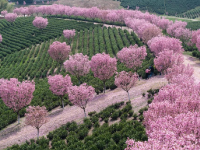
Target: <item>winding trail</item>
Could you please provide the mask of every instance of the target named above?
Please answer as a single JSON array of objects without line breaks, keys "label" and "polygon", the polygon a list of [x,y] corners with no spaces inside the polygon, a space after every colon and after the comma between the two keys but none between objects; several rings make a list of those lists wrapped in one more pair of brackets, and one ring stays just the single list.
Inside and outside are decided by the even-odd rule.
[{"label": "winding trail", "polygon": [[[37,130],[34,128],[30,126],[26,126],[24,122],[24,118],[21,119],[21,124],[17,126],[17,122],[9,126],[0,132],[0,150],[4,149],[5,148],[14,144],[20,144],[26,141],[37,137]],[[55,108],[54,110],[50,112],[49,116],[51,120],[40,128],[40,136],[44,136],[46,135],[51,131],[70,121],[74,120],[78,122],[78,123],[82,122],[83,118],[84,118],[84,114],[82,109],[76,106],[66,106],[63,111],[59,108]],[[142,97],[142,93],[143,93],[152,88],[155,89],[165,85],[167,82],[164,76],[156,76],[146,80],[142,80],[138,81],[137,85],[131,89],[130,88],[130,93],[131,101],[134,111],[136,112],[141,108],[147,105],[147,99],[146,97]],[[108,106],[118,102],[124,101],[128,101],[128,96],[126,92],[119,88],[116,89],[111,91],[107,91],[105,92],[107,93],[98,95],[92,100],[94,101],[89,102],[86,109],[86,113],[93,111],[99,112]]]},{"label": "winding trail", "polygon": [[[28,140],[32,139],[37,137],[37,133],[36,129],[30,126],[25,126],[25,118],[21,118],[21,124],[17,126],[17,122],[13,123],[3,130],[0,131],[0,150],[5,148],[14,144],[21,144]],[[79,123],[81,123],[84,117],[83,110],[76,106],[66,106],[63,110],[58,107],[49,112],[50,121],[44,125],[40,129],[40,136],[46,136],[50,131],[54,130],[64,124],[68,122],[73,120]],[[141,80],[137,82],[137,85],[130,90],[131,103],[135,113],[141,108],[147,105],[147,97],[142,97],[142,93],[143,93],[152,88],[152,89],[159,88],[167,83],[166,79],[162,76],[157,76],[153,77],[148,80]],[[87,113],[93,111],[99,112],[108,106],[115,103],[129,100],[126,92],[119,88],[116,89],[111,91],[109,90],[106,91],[106,94],[101,94],[96,96],[92,101],[88,103],[86,110]],[[200,60],[188,55],[184,55],[184,64],[190,64],[194,69],[194,76],[196,83],[200,82]]]}]

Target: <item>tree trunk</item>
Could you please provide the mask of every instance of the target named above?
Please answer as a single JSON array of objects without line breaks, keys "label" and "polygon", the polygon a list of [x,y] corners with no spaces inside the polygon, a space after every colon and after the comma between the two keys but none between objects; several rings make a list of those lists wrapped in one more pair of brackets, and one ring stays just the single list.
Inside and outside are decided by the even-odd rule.
[{"label": "tree trunk", "polygon": [[39,128],[37,128],[37,139],[39,139]]},{"label": "tree trunk", "polygon": [[18,124],[20,124],[20,116],[19,112],[17,112],[18,120]]},{"label": "tree trunk", "polygon": [[130,98],[129,91],[127,91],[129,100],[130,103]]},{"label": "tree trunk", "polygon": [[63,70],[61,69],[62,67],[62,61],[60,64],[60,72]]},{"label": "tree trunk", "polygon": [[103,81],[104,83],[104,94],[106,89],[105,81]]},{"label": "tree trunk", "polygon": [[64,109],[64,107],[63,96],[59,96],[61,97],[62,108]]},{"label": "tree trunk", "polygon": [[86,119],[87,116],[86,115],[85,108],[83,108],[85,116]]},{"label": "tree trunk", "polygon": [[79,86],[80,84],[80,77],[77,77],[78,81]]}]

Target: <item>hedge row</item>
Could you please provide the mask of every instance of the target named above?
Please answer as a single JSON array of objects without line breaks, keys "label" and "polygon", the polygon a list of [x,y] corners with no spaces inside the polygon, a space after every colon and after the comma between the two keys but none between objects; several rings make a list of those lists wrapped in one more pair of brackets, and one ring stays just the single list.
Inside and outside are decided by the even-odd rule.
[{"label": "hedge row", "polygon": [[[133,114],[132,106],[128,102],[125,106],[123,101],[122,103],[117,103],[110,106],[105,109],[99,113],[94,112],[90,112],[90,118],[85,118],[83,124],[78,124],[74,121],[70,122],[51,132],[47,136],[47,138],[43,137],[37,140],[32,139],[24,144],[20,146],[16,144],[11,147],[7,148],[7,150],[12,150],[29,149],[33,150],[40,149],[55,149],[76,150],[81,150],[85,149],[90,150],[119,150],[127,148],[125,142],[127,139],[127,137],[135,139],[137,141],[147,141],[148,138],[145,132],[145,129],[141,122],[143,120],[142,117],[143,111],[148,109],[141,109],[139,117],[137,114]],[[120,118],[119,123],[115,123],[110,126],[109,122]],[[51,148],[48,147],[51,141]],[[104,122],[104,124],[100,125],[101,122]],[[131,120],[127,120],[129,117]],[[89,136],[89,130],[91,133]]]},{"label": "hedge row", "polygon": [[[49,22],[46,28],[42,30],[37,28],[32,25],[33,17],[22,18],[25,20],[20,19],[16,19],[16,23],[12,24],[6,25],[2,28],[1,32],[3,39],[2,43],[0,43],[0,60],[8,54],[15,53],[13,52],[19,51],[28,47],[30,47],[35,44],[38,44],[58,36],[61,36],[64,29],[75,29],[77,32],[85,28],[88,29],[91,27],[98,26],[91,23],[89,23],[73,21],[59,19],[49,18],[48,21]],[[1,21],[0,24],[1,26]],[[21,22],[23,23],[18,23]]]}]

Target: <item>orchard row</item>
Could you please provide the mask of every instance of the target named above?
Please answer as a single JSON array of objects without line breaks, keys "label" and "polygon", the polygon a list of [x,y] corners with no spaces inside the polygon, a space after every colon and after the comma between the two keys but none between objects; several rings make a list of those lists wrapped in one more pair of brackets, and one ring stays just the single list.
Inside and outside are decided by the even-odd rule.
[{"label": "orchard row", "polygon": [[0,58],[2,58],[9,54],[19,51],[28,47],[32,47],[32,45],[39,44],[50,39],[52,39],[58,36],[61,36],[64,29],[75,29],[77,32],[86,28],[88,29],[95,26],[91,23],[86,23],[82,22],[72,21],[57,19],[48,19],[49,23],[49,24],[46,29],[40,30],[38,29],[33,26],[32,22],[34,18],[32,17],[27,17],[25,18],[18,18],[17,17],[16,22],[10,23],[4,20],[0,21],[1,28],[1,32],[3,39],[3,40],[0,44]]},{"label": "orchard row", "polygon": [[[63,69],[51,58],[47,52],[48,49],[53,40],[44,42],[40,45],[36,45],[19,52],[9,55],[4,58],[1,63],[0,72],[0,78],[9,78],[13,77],[18,78],[21,80],[25,79],[42,78],[46,77],[46,76],[60,73]],[[100,27],[96,27],[94,28],[90,27],[90,29],[80,30],[80,32],[75,35],[74,39],[66,39],[62,36],[56,39],[62,42],[67,42],[69,45],[71,42],[72,54],[78,53],[82,53],[89,56],[90,58],[94,55],[98,53],[102,53],[104,52],[114,57],[118,51],[124,47],[128,47],[130,44],[133,45],[135,44],[142,45],[142,44],[133,32],[130,34],[127,30],[123,30],[114,28],[108,28],[104,27],[103,29]],[[141,74],[144,78],[144,73]]]}]

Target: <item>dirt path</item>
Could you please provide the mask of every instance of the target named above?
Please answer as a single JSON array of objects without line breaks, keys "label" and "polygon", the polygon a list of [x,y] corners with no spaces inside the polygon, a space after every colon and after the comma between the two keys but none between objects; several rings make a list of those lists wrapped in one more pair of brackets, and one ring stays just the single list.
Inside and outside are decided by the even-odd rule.
[{"label": "dirt path", "polygon": [[[1,131],[0,132],[0,150],[14,144],[19,144],[25,142],[25,141],[36,137],[37,133],[36,134],[36,129],[30,126],[26,126],[24,122],[24,118],[21,119],[22,123],[19,125],[17,125],[17,122],[8,126],[7,128]],[[56,108],[50,112],[49,117],[50,117],[50,121],[46,124],[41,127],[40,132],[40,136],[46,135],[51,131],[70,121],[74,120],[78,122],[82,122],[81,121],[84,117],[84,115],[83,110],[76,106],[66,106],[63,111],[59,108]],[[147,105],[147,98],[142,97],[142,94],[151,88],[155,89],[160,87],[166,84],[167,83],[164,77],[162,76],[157,76],[147,80],[142,80],[138,81],[137,85],[130,90],[130,92],[131,102],[134,109],[134,112],[136,112],[141,108]],[[118,88],[112,91],[107,91],[106,94],[101,94],[96,96],[93,100],[94,101],[89,102],[87,107],[86,110],[87,113],[92,111],[96,111],[98,112],[110,105],[121,101],[127,101],[128,99],[126,92],[121,89]],[[200,60],[196,58],[192,57],[188,55],[184,55],[184,64],[190,64],[194,69],[194,77],[197,83],[200,82]]]},{"label": "dirt path", "polygon": [[200,82],[200,60],[199,59],[188,55],[184,55],[184,64],[189,64],[194,68],[194,72],[193,76],[197,84],[198,83]]},{"label": "dirt path", "polygon": [[[11,125],[5,129],[1,131],[0,132],[0,149],[7,148],[5,147],[10,146],[14,144],[19,144],[25,142],[25,141],[36,137],[37,133],[36,129],[30,126],[26,126],[24,123],[24,118],[21,119],[22,122],[20,126],[19,126],[15,123]],[[40,128],[40,136],[46,135],[51,131],[70,121],[75,120],[80,122],[84,117],[84,115],[83,110],[76,106],[66,106],[63,111],[59,108],[54,109],[50,114],[50,121],[44,125]],[[135,112],[136,112],[147,104],[147,98],[142,97],[142,93],[143,93],[152,88],[158,88],[166,84],[167,83],[164,77],[162,76],[157,76],[147,80],[142,80],[138,81],[137,85],[130,90],[131,103],[132,103]],[[117,88],[117,89],[111,91],[107,91],[106,94],[101,94],[95,97],[92,101],[88,103],[86,110],[87,113],[92,111],[96,111],[98,112],[103,109],[112,104],[123,101],[127,101],[128,99],[127,93],[121,89]]]}]

